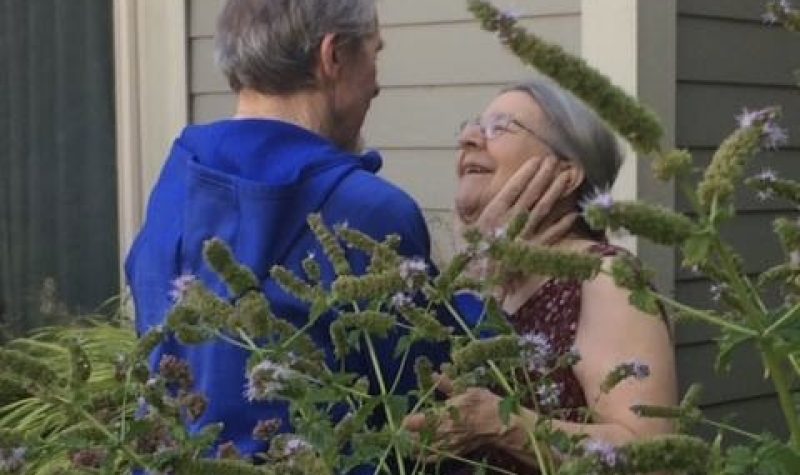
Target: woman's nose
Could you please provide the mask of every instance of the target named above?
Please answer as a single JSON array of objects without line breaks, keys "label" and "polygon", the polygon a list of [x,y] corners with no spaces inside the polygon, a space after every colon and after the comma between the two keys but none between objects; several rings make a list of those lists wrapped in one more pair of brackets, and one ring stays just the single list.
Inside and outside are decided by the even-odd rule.
[{"label": "woman's nose", "polygon": [[462,129],[458,140],[459,146],[463,148],[470,147],[481,148],[485,146],[486,139],[479,124],[473,123],[467,123]]}]

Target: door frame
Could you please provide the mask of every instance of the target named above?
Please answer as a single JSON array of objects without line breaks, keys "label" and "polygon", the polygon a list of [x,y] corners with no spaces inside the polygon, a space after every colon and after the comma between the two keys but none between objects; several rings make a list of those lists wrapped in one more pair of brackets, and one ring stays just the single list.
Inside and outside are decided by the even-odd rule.
[{"label": "door frame", "polygon": [[188,107],[187,0],[113,0],[114,45],[115,59],[117,162],[119,229],[119,250],[122,263],[143,220],[147,198],[173,140],[188,121]]}]

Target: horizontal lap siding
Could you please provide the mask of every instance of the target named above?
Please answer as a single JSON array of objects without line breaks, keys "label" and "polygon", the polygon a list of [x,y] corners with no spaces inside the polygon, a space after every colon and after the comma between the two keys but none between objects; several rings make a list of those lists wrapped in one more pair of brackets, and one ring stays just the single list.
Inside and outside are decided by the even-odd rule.
[{"label": "horizontal lap siding", "polygon": [[[780,151],[762,154],[747,167],[750,175],[768,167],[787,177],[800,177],[800,94],[794,87],[793,70],[800,65],[791,52],[800,50],[800,39],[780,29],[763,26],[760,19],[765,2],[758,0],[679,0],[676,142],[692,151],[698,166],[706,167],[717,147],[736,127],[735,117],[745,107],[752,109],[776,104],[784,106],[782,123],[792,131],[790,145]],[[683,324],[677,329],[679,370],[682,390],[694,381],[702,382],[706,388],[704,403],[710,416],[717,419],[732,413],[739,413],[741,424],[757,432],[763,430],[783,431],[779,409],[770,384],[764,379],[756,350],[746,347],[734,354],[732,375],[717,375],[714,370],[715,343],[716,331],[701,324]],[[782,260],[782,250],[772,231],[772,223],[778,216],[797,215],[789,203],[776,200],[760,201],[751,190],[743,189],[736,194],[736,203],[741,215],[724,227],[723,234],[744,257],[746,272],[755,275]],[[715,308],[719,305],[710,298],[709,282],[687,270],[679,269],[677,273],[676,292],[678,299],[702,308]],[[678,198],[678,210],[691,213],[691,207],[685,199]],[[768,300],[777,301],[778,295],[773,291]]]}]

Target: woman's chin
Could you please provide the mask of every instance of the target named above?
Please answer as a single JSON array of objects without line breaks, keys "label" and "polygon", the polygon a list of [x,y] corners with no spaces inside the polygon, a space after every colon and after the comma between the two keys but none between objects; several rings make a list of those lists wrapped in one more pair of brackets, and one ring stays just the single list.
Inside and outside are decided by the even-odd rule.
[{"label": "woman's chin", "polygon": [[455,203],[455,209],[461,221],[465,224],[472,224],[476,222],[486,205],[486,203],[480,193],[462,193],[460,189],[456,196]]}]

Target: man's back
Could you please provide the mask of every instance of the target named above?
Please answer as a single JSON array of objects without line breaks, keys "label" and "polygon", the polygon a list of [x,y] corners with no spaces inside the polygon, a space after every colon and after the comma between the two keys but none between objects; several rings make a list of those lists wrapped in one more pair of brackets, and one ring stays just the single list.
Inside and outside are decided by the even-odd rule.
[{"label": "man's back", "polygon": [[[401,254],[429,258],[429,242],[426,227],[416,204],[403,192],[373,174],[381,166],[378,156],[357,157],[341,151],[324,139],[304,129],[286,123],[268,120],[232,120],[187,129],[176,143],[151,198],[146,223],[129,256],[126,270],[137,308],[137,330],[141,333],[164,322],[165,315],[174,303],[170,297],[174,278],[190,273],[220,295],[224,295],[224,287],[202,261],[202,246],[206,240],[216,236],[227,242],[238,259],[256,273],[276,315],[302,327],[308,313],[307,305],[286,294],[268,276],[273,265],[280,264],[301,275],[301,261],[311,253],[321,258],[323,283],[329,283],[336,277],[305,221],[309,213],[320,212],[328,224],[347,224],[380,240],[392,233],[402,236]],[[226,424],[220,442],[233,440],[241,452],[251,454],[265,449],[250,436],[258,421],[279,418],[284,421],[283,429],[288,431],[286,406],[281,403],[249,403],[244,396],[247,352],[221,341],[187,348],[171,340],[156,350],[152,362],[155,366],[165,353],[187,359],[195,372],[195,389],[210,400],[206,413],[190,427],[195,430],[218,420]],[[329,364],[335,364],[328,326],[334,316],[323,317],[308,333],[325,353]],[[391,351],[393,343],[379,344],[381,364],[390,375],[397,370]],[[348,371],[371,375],[368,361],[355,353],[346,362]],[[349,255],[355,273],[361,273],[367,265],[366,256],[354,252]],[[398,393],[410,390],[415,381],[409,370],[398,388]],[[445,357],[444,348],[421,348],[436,361]]]}]

